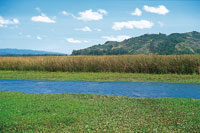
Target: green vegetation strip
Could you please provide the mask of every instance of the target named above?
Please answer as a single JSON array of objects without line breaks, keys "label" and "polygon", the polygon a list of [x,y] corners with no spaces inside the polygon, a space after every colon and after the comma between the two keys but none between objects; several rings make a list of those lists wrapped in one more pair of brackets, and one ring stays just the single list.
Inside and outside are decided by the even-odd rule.
[{"label": "green vegetation strip", "polygon": [[0,131],[3,132],[96,132],[123,132],[127,131],[144,132],[199,132],[200,126],[200,100],[190,99],[163,98],[159,99],[141,98],[132,98],[115,96],[97,95],[73,94],[26,94],[15,92],[0,92]]},{"label": "green vegetation strip", "polygon": [[196,74],[189,75],[169,74],[149,74],[129,73],[102,73],[82,72],[48,72],[28,71],[0,71],[0,79],[12,79],[31,80],[51,80],[70,81],[77,81],[75,80],[84,81],[120,81],[139,82],[162,82],[181,83],[200,83],[200,75]]}]

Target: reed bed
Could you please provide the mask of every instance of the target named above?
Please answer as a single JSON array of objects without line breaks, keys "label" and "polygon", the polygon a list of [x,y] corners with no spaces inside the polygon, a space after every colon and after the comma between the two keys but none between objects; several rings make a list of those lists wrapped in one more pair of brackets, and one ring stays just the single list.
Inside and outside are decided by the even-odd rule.
[{"label": "reed bed", "polygon": [[70,72],[110,72],[133,73],[151,73],[164,74],[168,73],[187,74],[194,74],[192,73],[200,74],[200,55],[121,55],[119,56],[45,56],[23,57],[0,57],[0,70],[10,70],[33,71],[49,71],[53,72],[57,71]]}]

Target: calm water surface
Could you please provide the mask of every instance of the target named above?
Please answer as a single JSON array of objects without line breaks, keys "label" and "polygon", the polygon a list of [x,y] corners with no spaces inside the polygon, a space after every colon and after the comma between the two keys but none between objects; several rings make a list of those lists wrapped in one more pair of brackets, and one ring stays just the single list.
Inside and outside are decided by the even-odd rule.
[{"label": "calm water surface", "polygon": [[200,84],[186,83],[166,83],[144,82],[105,82],[83,81],[44,81],[22,80],[9,80],[5,79],[7,80],[0,80],[0,91],[11,91],[27,93],[38,93],[42,94],[57,93],[74,93],[95,94],[116,95],[120,96],[139,97],[150,97],[154,98],[159,97],[166,97],[187,98],[191,98],[200,99]]}]

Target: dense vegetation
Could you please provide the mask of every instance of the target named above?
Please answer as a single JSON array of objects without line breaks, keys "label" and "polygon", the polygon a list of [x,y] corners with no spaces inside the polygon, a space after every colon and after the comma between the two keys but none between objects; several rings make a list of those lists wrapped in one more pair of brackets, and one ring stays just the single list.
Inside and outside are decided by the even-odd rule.
[{"label": "dense vegetation", "polygon": [[124,97],[114,96],[94,95],[72,94],[26,94],[14,92],[0,92],[0,131],[3,132],[126,132],[130,131],[141,132],[199,132],[200,126],[200,100],[190,99],[163,98],[157,99],[143,98],[141,99]]},{"label": "dense vegetation", "polygon": [[85,49],[79,50],[74,50],[71,55],[113,55],[134,54],[157,54],[161,55],[180,54],[200,54],[200,33],[195,31],[192,32],[184,33],[174,33],[169,35],[161,34],[147,34],[137,37],[133,37],[129,39],[127,39],[121,42],[113,41],[109,41],[102,45],[95,45],[91,47]]},{"label": "dense vegetation", "polygon": [[53,71],[78,72],[116,72],[139,73],[152,73],[161,74],[172,73],[185,74],[200,73],[200,55],[125,55],[123,56],[71,56],[61,57],[57,56],[41,57],[0,57],[0,70],[23,70],[44,71],[48,71],[55,72]]}]

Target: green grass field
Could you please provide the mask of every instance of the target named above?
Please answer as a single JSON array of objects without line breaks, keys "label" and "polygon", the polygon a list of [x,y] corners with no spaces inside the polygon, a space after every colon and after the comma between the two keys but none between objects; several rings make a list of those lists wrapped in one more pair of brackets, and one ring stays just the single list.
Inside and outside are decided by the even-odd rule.
[{"label": "green grass field", "polygon": [[132,131],[139,132],[200,132],[200,100],[188,99],[164,98],[159,99],[141,98],[132,98],[116,96],[95,95],[75,94],[26,94],[14,92],[0,92],[0,131],[3,132],[126,132]]},{"label": "green grass field", "polygon": [[104,73],[80,72],[47,72],[41,71],[43,72],[33,71],[0,71],[0,79],[13,79],[32,80],[73,80],[96,81],[120,81],[139,82],[163,82],[182,83],[200,83],[200,75],[198,74],[185,75],[181,74],[151,74],[131,73]]},{"label": "green grass field", "polygon": [[[137,132],[199,132],[200,128],[200,100],[190,99],[166,98],[132,98],[117,96],[74,94],[26,94],[15,92],[0,92],[0,132],[128,132],[132,131]],[[0,79],[12,79],[35,80],[74,80],[97,81],[119,81],[142,82],[166,82],[189,83],[200,83],[200,75],[196,74],[189,75],[167,74],[149,74],[127,73],[102,73],[80,72],[49,72],[41,71],[43,72],[35,71],[0,71]]]}]

